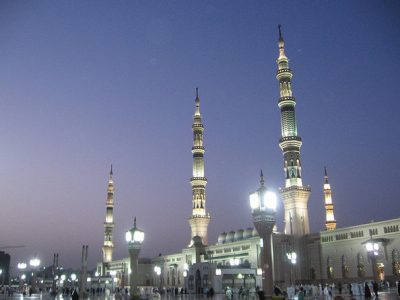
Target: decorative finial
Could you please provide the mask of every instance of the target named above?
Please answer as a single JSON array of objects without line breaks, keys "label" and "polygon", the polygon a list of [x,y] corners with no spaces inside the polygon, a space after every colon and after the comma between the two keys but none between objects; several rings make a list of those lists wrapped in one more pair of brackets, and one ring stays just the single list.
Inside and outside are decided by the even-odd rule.
[{"label": "decorative finial", "polygon": [[278,25],[279,35],[279,39],[280,41],[283,40],[281,30],[281,24]]},{"label": "decorative finial", "polygon": [[262,169],[261,168],[260,175],[260,185],[263,186],[264,186],[265,180],[264,182],[264,177]]},{"label": "decorative finial", "polygon": [[111,163],[110,176],[114,175],[113,174],[113,168]]},{"label": "decorative finial", "polygon": [[136,215],[134,218],[134,228],[136,228]]},{"label": "decorative finial", "polygon": [[324,168],[324,175],[325,173],[324,180],[324,184],[329,184],[327,172],[327,169],[325,165]]},{"label": "decorative finial", "polygon": [[196,98],[198,98],[198,87],[196,87]]}]

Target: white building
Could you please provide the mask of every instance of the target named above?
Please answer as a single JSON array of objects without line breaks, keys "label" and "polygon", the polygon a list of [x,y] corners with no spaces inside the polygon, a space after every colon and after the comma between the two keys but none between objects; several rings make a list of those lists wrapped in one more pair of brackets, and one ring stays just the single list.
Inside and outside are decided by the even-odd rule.
[{"label": "white building", "polygon": [[[326,170],[323,184],[326,213],[326,232],[310,233],[308,209],[308,201],[312,188],[303,185],[300,152],[302,142],[298,132],[295,114],[296,99],[293,95],[291,80],[293,76],[285,52],[284,41],[279,27],[279,50],[277,78],[279,82],[280,97],[278,103],[281,113],[282,138],[278,141],[284,157],[285,186],[280,192],[285,211],[284,215],[285,225],[283,233],[273,232],[273,261],[274,283],[280,286],[286,286],[296,282],[348,282],[366,278],[394,281],[400,273],[400,236],[399,231],[400,219],[377,222],[344,228],[337,228],[334,213],[331,188],[329,184]],[[200,100],[196,88],[195,109],[192,128],[194,139],[192,148],[193,160],[193,172],[191,180],[192,191],[192,213],[189,218],[191,229],[191,238],[188,246],[177,253],[139,261],[139,281],[141,286],[151,286],[171,288],[184,287],[190,293],[200,292],[207,287],[213,287],[216,292],[222,292],[225,286],[251,288],[261,285],[260,254],[263,249],[258,233],[251,228],[220,234],[217,243],[208,245],[208,226],[211,216],[206,210],[206,188],[207,180],[205,176],[203,136],[204,128],[200,111]],[[113,219],[112,215],[113,201],[113,187],[109,182],[105,230],[104,255],[103,262],[98,264],[97,271],[104,276],[109,276],[110,271],[115,271],[118,286],[128,286],[129,258],[111,261],[113,248],[112,237]],[[288,254],[296,253],[297,259],[289,259]],[[159,275],[153,271],[155,266],[161,271]],[[368,242],[372,248],[367,252]]]}]

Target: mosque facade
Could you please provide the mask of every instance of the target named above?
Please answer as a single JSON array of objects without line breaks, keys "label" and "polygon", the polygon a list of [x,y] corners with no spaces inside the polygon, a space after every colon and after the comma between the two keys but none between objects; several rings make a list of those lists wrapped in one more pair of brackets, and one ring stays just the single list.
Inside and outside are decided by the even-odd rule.
[{"label": "mosque facade", "polygon": [[[348,227],[338,229],[335,218],[332,192],[326,168],[322,184],[326,216],[325,231],[310,233],[308,204],[311,188],[303,184],[300,150],[302,143],[298,131],[295,114],[296,100],[293,93],[291,80],[293,76],[285,50],[285,46],[280,26],[278,43],[279,53],[277,61],[278,68],[276,77],[279,83],[279,93],[278,105],[281,115],[281,138],[278,142],[283,154],[284,186],[280,191],[280,196],[284,206],[284,232],[274,230],[272,238],[272,249],[265,249],[256,230],[252,228],[243,229],[220,234],[216,244],[208,244],[208,226],[211,216],[206,210],[206,185],[203,138],[204,128],[200,111],[200,99],[196,88],[195,109],[192,126],[193,136],[193,172],[190,181],[192,188],[192,214],[187,218],[192,231],[189,245],[177,253],[156,257],[152,259],[139,259],[139,286],[150,286],[162,288],[184,288],[190,293],[202,292],[204,288],[211,287],[218,293],[228,286],[233,287],[254,288],[261,285],[262,268],[260,260],[262,251],[273,251],[273,280],[275,284],[283,287],[298,283],[344,283],[368,279],[396,281],[400,275],[400,218]],[[129,258],[118,260],[112,260],[113,245],[112,236],[113,221],[114,189],[111,170],[109,177],[103,253],[103,261],[97,264],[97,272],[103,278],[107,278],[114,274],[118,286],[129,286]],[[162,271],[159,275],[154,272],[156,265]],[[261,173],[260,184],[263,185],[264,180]]]}]

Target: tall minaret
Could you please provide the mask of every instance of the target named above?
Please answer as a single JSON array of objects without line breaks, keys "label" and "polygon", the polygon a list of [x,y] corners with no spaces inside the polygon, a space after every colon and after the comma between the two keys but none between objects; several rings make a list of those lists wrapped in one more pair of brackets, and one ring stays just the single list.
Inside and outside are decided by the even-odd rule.
[{"label": "tall minaret", "polygon": [[193,158],[193,177],[191,178],[192,194],[192,214],[189,218],[189,223],[191,227],[191,239],[195,236],[200,236],[204,245],[208,245],[208,225],[210,221],[210,215],[206,211],[206,203],[205,188],[208,180],[204,176],[204,156],[205,150],[203,144],[203,139],[204,125],[203,127],[200,111],[200,100],[198,94],[198,88],[196,88],[195,110],[192,127],[194,139],[192,150]]},{"label": "tall minaret", "polygon": [[279,145],[283,152],[284,160],[285,188],[281,189],[281,197],[283,201],[285,210],[285,233],[296,236],[301,236],[310,233],[309,224],[308,207],[307,205],[311,190],[310,187],[303,186],[302,181],[302,176],[300,152],[302,141],[297,132],[297,126],[295,116],[295,109],[296,101],[292,93],[291,80],[293,76],[291,69],[289,67],[289,59],[285,56],[284,42],[281,31],[281,27],[279,24],[279,56],[277,60],[278,69],[276,77],[279,80],[280,94],[278,105],[281,111],[281,130],[282,136]]},{"label": "tall minaret", "polygon": [[325,166],[324,171],[325,171],[324,182],[324,196],[325,202],[326,216],[325,227],[326,225],[326,230],[335,230],[336,228],[336,221],[334,217],[334,212],[332,198],[332,194],[330,185],[328,181],[328,179],[327,170]]},{"label": "tall minaret", "polygon": [[102,249],[103,251],[103,263],[112,262],[112,257],[114,245],[113,244],[113,229],[114,225],[113,218],[114,196],[114,183],[112,178],[113,174],[112,165],[110,170],[108,183],[107,194],[106,209],[106,213],[104,225],[105,230],[104,237],[104,244]]}]

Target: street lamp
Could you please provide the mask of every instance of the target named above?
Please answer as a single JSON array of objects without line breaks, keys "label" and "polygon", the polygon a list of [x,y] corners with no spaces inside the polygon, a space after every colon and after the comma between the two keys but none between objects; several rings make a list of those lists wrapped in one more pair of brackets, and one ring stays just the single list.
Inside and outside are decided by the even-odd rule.
[{"label": "street lamp", "polygon": [[112,279],[112,286],[111,293],[115,292],[114,291],[114,284],[116,277],[115,277],[117,274],[118,273],[114,270],[112,270],[108,273],[111,275]]},{"label": "street lamp", "polygon": [[138,282],[138,258],[144,238],[144,232],[136,227],[136,216],[134,219],[134,224],[132,228],[126,232],[126,240],[128,244],[128,249],[130,256],[130,267],[131,271],[130,278],[130,291],[131,299],[136,291]]},{"label": "street lamp", "polygon": [[[159,284],[159,292],[161,295],[161,287],[162,289],[161,282],[161,276],[162,270],[161,272],[161,267],[156,265],[155,267],[154,265],[154,271],[156,275],[157,275],[159,279],[158,278]],[[186,268],[185,271],[186,273]]]},{"label": "street lamp", "polygon": [[35,291],[36,285],[36,273],[35,269],[38,269],[40,265],[41,262],[40,259],[36,258],[34,258],[29,261],[29,264],[33,270],[34,270],[33,275],[32,290]]},{"label": "street lamp", "polygon": [[249,196],[250,204],[252,210],[253,222],[256,229],[262,241],[263,245],[261,261],[262,277],[262,288],[266,298],[272,298],[274,288],[273,281],[273,273],[272,242],[272,234],[275,223],[275,218],[277,202],[276,194],[268,190],[264,185],[264,178],[261,170],[260,183],[260,188]]},{"label": "street lamp", "polygon": [[231,258],[229,261],[229,263],[231,267],[235,267],[239,265],[240,264],[240,260],[237,258]]},{"label": "street lamp", "polygon": [[290,265],[290,285],[292,285],[293,279],[292,281],[293,268],[294,266],[297,262],[297,256],[296,252],[293,251],[286,254]]},{"label": "street lamp", "polygon": [[[27,264],[24,262],[19,262],[17,265],[17,269],[19,270],[20,274],[27,268]],[[19,286],[21,292],[23,288],[23,282],[25,278],[21,278],[24,276],[20,276],[19,285],[21,285]]]},{"label": "street lamp", "polygon": [[372,266],[372,275],[375,281],[377,282],[379,281],[377,269],[377,257],[379,254],[379,244],[373,241],[371,237],[371,240],[365,244],[366,249],[370,259]]}]

